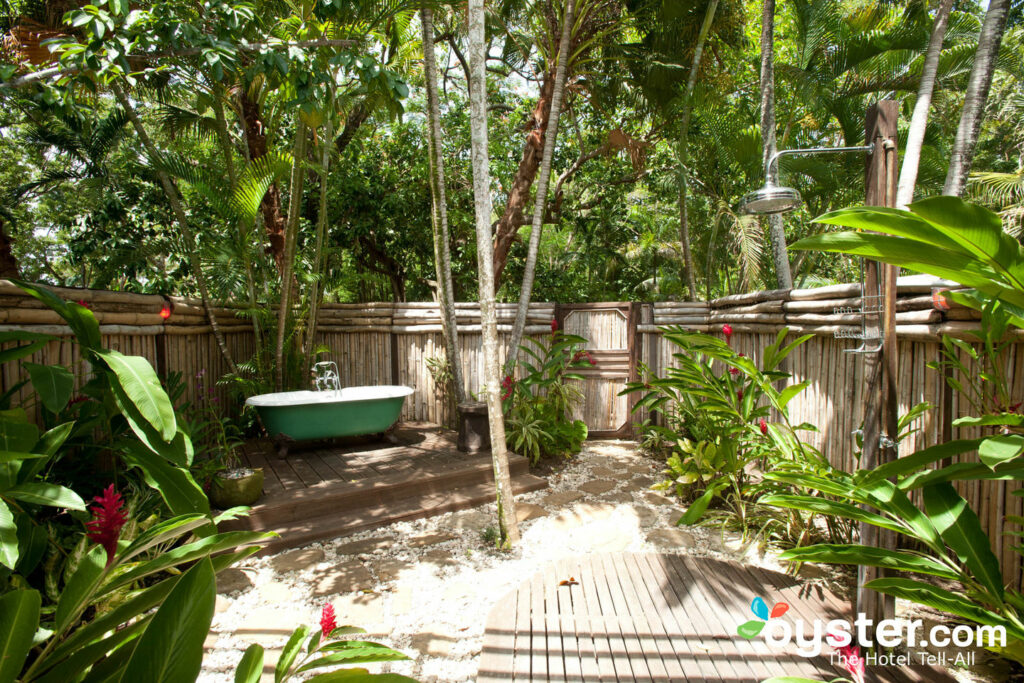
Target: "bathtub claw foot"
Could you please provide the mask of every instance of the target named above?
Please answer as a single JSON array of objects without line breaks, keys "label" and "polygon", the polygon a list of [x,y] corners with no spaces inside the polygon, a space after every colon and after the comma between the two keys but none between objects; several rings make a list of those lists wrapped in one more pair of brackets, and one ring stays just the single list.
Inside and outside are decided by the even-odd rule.
[{"label": "bathtub claw foot", "polygon": [[293,439],[283,434],[279,434],[274,437],[275,446],[277,451],[277,457],[283,459],[287,457],[290,446],[294,441]]}]

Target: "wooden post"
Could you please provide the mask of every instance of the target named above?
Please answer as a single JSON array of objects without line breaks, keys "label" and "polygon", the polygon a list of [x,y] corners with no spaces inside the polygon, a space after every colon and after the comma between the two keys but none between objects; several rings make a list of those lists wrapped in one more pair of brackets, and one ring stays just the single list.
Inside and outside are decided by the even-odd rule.
[{"label": "wooden post", "polygon": [[[867,299],[865,303],[870,312],[867,327],[881,330],[881,351],[866,356],[865,375],[865,411],[861,468],[870,469],[897,458],[895,439],[898,431],[897,344],[895,333],[895,305],[898,268],[869,260],[865,264],[864,296],[879,294],[879,299]],[[866,118],[866,144],[875,144],[875,149],[866,162],[865,187],[865,205],[895,207],[898,173],[897,102],[885,99],[869,107]],[[876,568],[860,566],[858,571],[857,610],[877,625],[880,620],[893,618],[895,610],[894,598],[865,589],[863,584],[885,574]],[[895,534],[867,524],[861,524],[861,540],[862,544],[890,548],[895,548]]]}]

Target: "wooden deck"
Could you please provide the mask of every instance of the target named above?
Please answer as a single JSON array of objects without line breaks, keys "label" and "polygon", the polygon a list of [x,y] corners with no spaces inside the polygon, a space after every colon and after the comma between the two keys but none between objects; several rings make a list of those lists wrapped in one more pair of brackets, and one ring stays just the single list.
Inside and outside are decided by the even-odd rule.
[{"label": "wooden deck", "polygon": [[[222,524],[223,528],[275,531],[281,536],[267,544],[267,553],[327,538],[333,538],[403,520],[417,519],[494,501],[493,472],[489,454],[465,454],[456,449],[453,433],[439,431],[435,425],[407,422],[382,438],[293,446],[286,458],[278,458],[269,440],[251,441],[242,448],[244,465],[264,468],[264,495],[252,509],[250,516]],[[516,494],[547,487],[546,480],[529,474],[526,458],[510,454],[510,467]]]},{"label": "wooden deck", "polygon": [[[806,591],[791,577],[749,566],[707,558],[638,553],[584,556],[554,563],[498,602],[487,621],[477,682],[506,681],[760,681],[775,676],[793,676],[829,681],[846,673],[829,662],[830,649],[825,645],[821,657],[799,657],[794,644],[782,651],[772,651],[760,636],[748,641],[737,635],[737,625],[752,619],[751,601],[760,595],[770,607],[777,602],[789,603],[789,611],[779,619],[811,621],[815,619],[850,618],[850,606],[824,590]],[[868,679],[890,683],[954,681],[939,671],[920,666],[909,668],[868,668]]]}]

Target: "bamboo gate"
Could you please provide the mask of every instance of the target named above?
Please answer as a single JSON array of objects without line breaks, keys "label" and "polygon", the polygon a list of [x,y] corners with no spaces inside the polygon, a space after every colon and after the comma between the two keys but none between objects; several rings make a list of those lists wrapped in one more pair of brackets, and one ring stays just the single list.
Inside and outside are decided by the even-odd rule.
[{"label": "bamboo gate", "polygon": [[[526,333],[538,339],[549,333],[552,318],[566,331],[586,337],[597,364],[583,373],[584,405],[577,411],[595,437],[631,437],[634,424],[648,416],[630,411],[635,398],[617,395],[625,381],[639,378],[644,367],[657,375],[673,362],[674,347],[662,338],[661,328],[667,326],[718,334],[726,322],[733,327],[733,347],[756,360],[783,327],[795,334],[815,335],[789,358],[786,368],[795,381],[810,381],[808,388],[790,404],[792,423],[812,422],[820,431],[804,433],[805,440],[825,453],[836,467],[854,469],[854,434],[863,420],[863,358],[846,352],[859,342],[835,336],[837,332],[857,329],[860,316],[834,311],[859,305],[859,284],[808,289],[764,291],[699,302],[531,304]],[[443,423],[451,419],[450,402],[435,384],[427,359],[445,357],[437,303],[324,303],[319,319],[317,342],[330,350],[323,359],[336,361],[343,385],[403,384],[415,389],[403,408],[403,420]],[[149,359],[161,374],[182,373],[188,400],[199,401],[197,374],[206,376],[202,384],[225,404],[228,392],[213,382],[227,371],[207,320],[197,300],[103,291],[54,288],[58,296],[89,304],[101,325],[103,343],[110,348]],[[951,428],[952,420],[970,410],[927,363],[940,360],[942,334],[968,338],[979,317],[968,309],[938,310],[933,303],[932,282],[914,278],[902,278],[897,303],[900,413],[923,401],[936,406],[915,422],[918,430],[899,445],[900,456],[953,437],[969,438],[972,433]],[[86,369],[74,344],[68,343],[71,333],[57,315],[10,283],[0,280],[0,330],[40,331],[60,338],[24,360],[40,363],[62,363],[84,380]],[[1006,516],[1024,514],[1024,498],[1010,495],[1015,482],[965,482],[959,488],[979,513],[991,539],[1005,539]],[[470,392],[480,392],[483,367],[478,305],[460,302],[457,311],[464,375]],[[228,304],[215,309],[216,319],[236,362],[250,358],[256,348],[251,323],[239,316],[240,307]],[[1024,335],[1008,356],[1005,369],[1016,397],[1024,397]],[[1021,577],[1020,556],[1012,550],[1013,542],[1001,542],[997,549],[1008,577]],[[18,362],[0,366],[0,393],[28,377]],[[507,344],[515,311],[514,304],[498,304],[499,334]],[[31,387],[25,386],[13,400],[33,412]],[[159,311],[172,304],[173,314],[165,320]]]}]

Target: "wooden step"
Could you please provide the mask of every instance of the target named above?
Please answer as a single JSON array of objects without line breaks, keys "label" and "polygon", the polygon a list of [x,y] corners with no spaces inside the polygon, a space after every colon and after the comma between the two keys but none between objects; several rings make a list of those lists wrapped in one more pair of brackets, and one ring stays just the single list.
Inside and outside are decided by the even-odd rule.
[{"label": "wooden step", "polygon": [[[341,513],[330,505],[324,506],[318,502],[306,506],[307,516],[300,520],[284,521],[272,524],[247,524],[252,518],[236,520],[221,525],[223,529],[253,529],[278,532],[279,537],[267,542],[261,555],[301,546],[317,541],[345,536],[396,522],[424,518],[478,506],[495,500],[493,476],[489,482],[481,480],[444,491],[425,491],[383,504],[367,505],[347,513]],[[517,474],[512,478],[513,490],[517,495],[546,488],[548,484],[545,479],[529,474]]]},{"label": "wooden step", "polygon": [[[476,483],[489,483],[493,486],[493,469],[490,459],[480,458],[468,464],[463,462],[422,472],[411,477],[405,472],[353,482],[324,482],[305,489],[291,490],[284,494],[279,494],[253,507],[248,517],[238,521],[247,529],[267,529],[307,520],[312,510],[330,510],[332,514],[357,514],[365,510],[395,505],[407,499],[437,493],[443,493]],[[513,477],[529,474],[529,464],[525,457],[509,454],[510,473]]]}]

